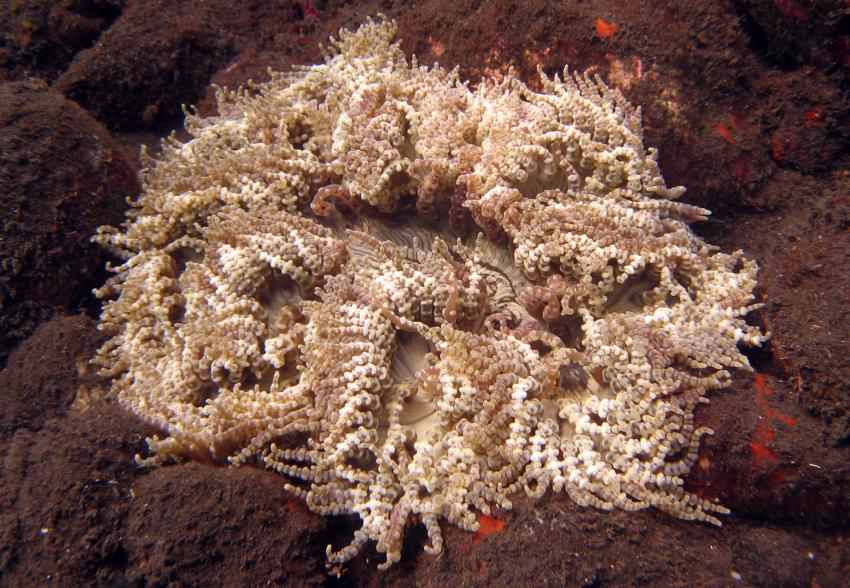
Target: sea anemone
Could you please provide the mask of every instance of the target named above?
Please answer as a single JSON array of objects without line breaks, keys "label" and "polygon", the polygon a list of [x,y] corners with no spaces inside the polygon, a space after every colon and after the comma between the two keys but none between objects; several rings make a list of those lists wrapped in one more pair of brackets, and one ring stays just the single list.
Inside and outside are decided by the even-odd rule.
[{"label": "sea anemone", "polygon": [[541,91],[533,91],[513,75],[472,88],[455,73],[407,60],[394,39],[396,26],[382,18],[338,35],[324,63],[274,75],[269,82],[218,93],[218,117],[186,116],[187,143],[170,138],[142,175],[144,190],[121,229],[103,227],[94,239],[124,260],[98,294],[106,299],[99,327],[111,336],[96,358],[119,404],[157,428],[145,465],[186,458],[232,464],[256,463],[278,471],[285,486],[321,515],[355,514],[362,520],[349,545],[327,554],[331,563],[347,562],[369,540],[387,557],[383,568],[399,560],[405,526],[415,518],[426,525],[431,554],[442,550],[440,520],[476,531],[478,514],[511,507],[511,494],[565,491],[577,503],[607,510],[655,507],[679,517],[716,523],[726,508],[684,490],[683,479],[697,458],[700,437],[711,430],[694,424],[694,411],[708,391],[728,385],[731,369],[750,369],[738,345],[759,345],[765,337],[743,319],[751,309],[757,266],[740,252],[720,254],[692,233],[687,223],[706,218],[709,211],[674,201],[685,189],[665,187],[654,150],[643,145],[640,112],[598,78],[541,75]]}]

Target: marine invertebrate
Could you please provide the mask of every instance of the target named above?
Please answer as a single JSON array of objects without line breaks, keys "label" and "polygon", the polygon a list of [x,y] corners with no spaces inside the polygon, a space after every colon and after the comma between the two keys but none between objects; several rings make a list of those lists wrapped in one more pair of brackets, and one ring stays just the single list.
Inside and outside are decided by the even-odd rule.
[{"label": "marine invertebrate", "polygon": [[[99,294],[107,298],[99,326],[112,335],[97,356],[120,404],[162,431],[149,441],[153,462],[190,458],[237,464],[260,463],[281,473],[286,486],[318,514],[357,514],[362,522],[349,545],[327,551],[331,563],[347,562],[369,540],[386,556],[385,567],[399,560],[404,529],[413,517],[425,524],[432,554],[442,550],[441,520],[475,531],[476,513],[510,507],[515,492],[565,491],[578,503],[603,509],[656,507],[679,517],[716,523],[723,507],[685,491],[682,479],[696,459],[700,437],[710,431],[694,425],[694,410],[709,390],[727,385],[730,368],[749,369],[737,345],[758,345],[765,336],[744,321],[753,297],[757,266],[739,253],[717,253],[692,233],[686,223],[707,217],[708,211],[674,201],[685,189],[665,187],[653,150],[643,146],[639,111],[597,78],[541,76],[542,91],[535,93],[513,76],[472,89],[454,73],[409,63],[393,40],[395,25],[382,19],[339,34],[325,63],[282,74],[246,90],[218,91],[219,117],[187,116],[190,142],[169,141],[143,174],[144,190],[122,229],[102,228],[95,239],[125,260]],[[463,228],[467,210],[475,233],[464,240],[450,238],[452,228]]]}]

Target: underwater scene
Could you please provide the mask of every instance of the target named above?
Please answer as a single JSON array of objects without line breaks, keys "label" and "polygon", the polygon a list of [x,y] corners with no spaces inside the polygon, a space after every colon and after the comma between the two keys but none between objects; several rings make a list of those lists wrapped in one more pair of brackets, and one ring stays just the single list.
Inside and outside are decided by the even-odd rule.
[{"label": "underwater scene", "polygon": [[840,0],[590,1],[78,0],[19,0],[0,8],[0,586],[715,586],[824,588],[850,586],[850,3]]}]

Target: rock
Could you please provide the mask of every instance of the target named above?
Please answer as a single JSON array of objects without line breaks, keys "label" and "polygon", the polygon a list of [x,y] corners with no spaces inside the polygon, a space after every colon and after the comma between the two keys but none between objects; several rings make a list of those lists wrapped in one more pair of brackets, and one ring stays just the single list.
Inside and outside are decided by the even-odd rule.
[{"label": "rock", "polygon": [[271,473],[251,468],[226,469],[187,464],[156,469],[140,479],[133,489],[133,499],[124,532],[129,556],[127,578],[133,585],[286,585],[313,586],[322,585],[325,579],[322,572],[325,555],[324,519],[315,515],[284,490],[283,479]]},{"label": "rock", "polygon": [[126,206],[125,199],[139,190],[131,167],[119,153],[109,133],[79,106],[38,82],[11,82],[0,85],[0,365],[4,362],[13,345],[31,333],[37,324],[55,313],[72,311],[104,280],[107,255],[88,241],[98,225],[119,223]]},{"label": "rock", "polygon": [[86,362],[102,339],[96,330],[91,319],[83,316],[67,316],[55,318],[43,324],[10,355],[8,363],[0,374],[0,439],[10,436],[18,429],[38,429],[49,419],[65,415],[76,395],[81,379],[77,369],[89,370]]}]

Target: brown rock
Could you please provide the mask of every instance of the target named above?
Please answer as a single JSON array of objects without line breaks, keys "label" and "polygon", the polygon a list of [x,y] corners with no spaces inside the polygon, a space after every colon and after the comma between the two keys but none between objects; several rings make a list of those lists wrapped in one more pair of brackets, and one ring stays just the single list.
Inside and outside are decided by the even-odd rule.
[{"label": "brown rock", "polygon": [[56,87],[67,96],[80,103],[111,129],[128,129],[169,127],[179,123],[182,116],[181,104],[192,104],[198,101],[214,72],[231,61],[236,54],[248,44],[256,41],[252,34],[265,20],[255,12],[261,9],[274,12],[275,23],[281,25],[298,12],[296,3],[286,3],[282,6],[253,6],[221,0],[176,3],[171,0],[131,1],[114,24],[93,47],[81,53],[67,71],[57,80]]},{"label": "brown rock", "polygon": [[76,395],[80,382],[78,366],[88,369],[85,363],[102,340],[91,319],[83,316],[56,317],[43,324],[10,355],[8,363],[0,374],[0,439],[12,435],[16,429],[38,429],[49,419],[65,415]]},{"label": "brown rock", "polygon": [[0,364],[4,361],[12,346],[31,332],[37,324],[57,311],[72,312],[104,279],[106,254],[88,241],[98,225],[120,222],[126,207],[125,198],[134,194],[138,188],[130,167],[118,153],[108,132],[77,105],[53,90],[34,82],[15,82],[0,85],[0,310]]},{"label": "brown rock", "polygon": [[813,543],[782,530],[766,528],[755,528],[746,532],[736,546],[733,555],[734,565],[745,580],[755,586],[764,587],[788,588],[797,587],[802,588],[811,586],[814,573],[815,551]]},{"label": "brown rock", "polygon": [[129,558],[126,578],[137,585],[198,585],[209,586],[288,585],[309,586],[322,584],[325,553],[324,519],[313,514],[284,490],[281,478],[269,472],[250,468],[227,469],[188,464],[157,469],[140,479],[134,487],[129,516],[124,531]]},{"label": "brown rock", "polygon": [[33,75],[52,80],[67,66],[77,52],[95,42],[102,31],[109,26],[119,13],[125,0],[20,0],[0,2],[0,68],[6,68],[9,78],[20,79]]},{"label": "brown rock", "polygon": [[121,585],[127,555],[122,542],[121,523],[131,501],[130,488],[133,478],[143,471],[133,462],[133,454],[144,449],[144,427],[114,405],[98,405],[85,412],[50,421],[38,432],[19,430],[3,451],[0,481],[0,582],[5,586],[67,585],[72,586]]}]

